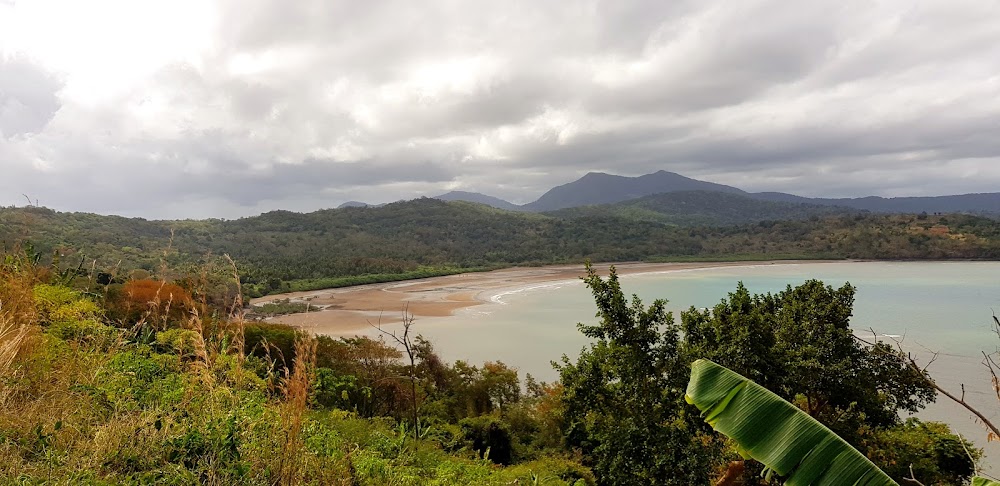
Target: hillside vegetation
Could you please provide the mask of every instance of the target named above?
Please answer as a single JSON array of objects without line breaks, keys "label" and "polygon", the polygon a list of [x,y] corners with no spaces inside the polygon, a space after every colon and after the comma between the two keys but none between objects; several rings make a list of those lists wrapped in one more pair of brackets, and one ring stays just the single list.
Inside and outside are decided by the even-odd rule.
[{"label": "hillside vegetation", "polygon": [[683,191],[651,195],[613,204],[575,207],[544,213],[550,216],[569,219],[588,217],[619,218],[658,222],[670,225],[695,227],[700,226],[729,226],[766,221],[801,220],[815,217],[863,215],[863,211],[846,208],[801,203],[779,202],[754,199],[744,195],[720,192],[696,191]]},{"label": "hillside vegetation", "polygon": [[[0,484],[338,485],[709,484],[738,456],[732,445],[713,432],[682,396],[692,361],[710,357],[756,379],[838,433],[896,479],[915,475],[931,484],[960,484],[972,474],[979,452],[942,424],[900,419],[900,413],[918,411],[935,396],[924,374],[915,372],[885,344],[867,345],[855,339],[848,325],[855,290],[848,285],[836,290],[814,280],[775,294],[752,296],[741,286],[711,311],[690,309],[677,324],[663,302],[626,301],[614,273],[606,281],[590,271],[586,284],[593,290],[600,323],[579,328],[594,343],[575,357],[564,356],[558,365],[559,383],[539,383],[502,362],[443,362],[430,342],[409,334],[399,341],[313,336],[280,324],[247,322],[242,318],[238,284],[212,285],[210,279],[173,272],[171,279],[133,277],[121,284],[80,277],[71,271],[37,265],[29,253],[11,252],[0,258]],[[749,464],[744,484],[776,484],[757,475],[759,465]]]},{"label": "hillside vegetation", "polygon": [[692,192],[649,197],[617,205],[575,209],[549,215],[503,211],[480,204],[424,199],[395,203],[381,207],[330,209],[305,214],[277,211],[239,220],[153,221],[80,213],[61,213],[42,208],[0,208],[0,237],[9,247],[17,242],[30,242],[46,262],[55,252],[64,262],[128,273],[134,269],[156,270],[164,260],[173,269],[193,269],[208,255],[229,254],[244,266],[243,284],[250,295],[421,277],[506,266],[601,261],[774,258],[988,259],[1000,257],[1000,226],[993,220],[965,215],[876,215],[793,204],[753,201],[738,195]]},{"label": "hillside vegetation", "polygon": [[[380,341],[365,339],[341,340],[307,335],[286,326],[244,323],[238,311],[204,304],[212,289],[148,280],[129,280],[125,294],[87,281],[76,287],[62,274],[34,265],[26,254],[0,254],[0,456],[0,484],[339,485],[407,485],[530,484],[542,478],[546,484],[594,484],[593,473],[531,431],[541,429],[540,413],[552,407],[546,389],[534,386],[535,393],[522,396],[517,372],[498,362],[481,365],[442,363],[427,342],[420,343],[421,433],[405,420],[411,397],[405,376],[416,372],[402,363],[400,351]],[[233,302],[225,294],[213,300]]]}]

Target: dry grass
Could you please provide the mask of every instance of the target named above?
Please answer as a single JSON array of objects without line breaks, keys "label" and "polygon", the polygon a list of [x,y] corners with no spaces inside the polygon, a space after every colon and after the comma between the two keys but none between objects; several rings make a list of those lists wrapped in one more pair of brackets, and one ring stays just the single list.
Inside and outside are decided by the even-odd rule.
[{"label": "dry grass", "polygon": [[282,415],[283,425],[283,441],[278,459],[279,483],[285,485],[299,484],[302,475],[303,457],[303,441],[301,436],[304,417],[308,409],[309,394],[315,374],[316,363],[317,339],[313,336],[301,331],[296,337],[294,366],[292,371],[282,386],[285,398]]},{"label": "dry grass", "polygon": [[33,286],[36,279],[33,267],[23,258],[7,256],[0,266],[0,377],[4,378],[0,383],[0,406],[5,405],[11,391],[8,382],[16,371],[14,364],[26,354],[30,346],[30,338],[37,326],[37,313],[33,293]]},{"label": "dry grass", "polygon": [[[239,367],[242,367],[245,360],[245,327],[246,321],[241,281],[236,264],[227,253],[224,257],[230,266],[232,271],[232,275],[236,286],[236,290],[233,304],[230,309],[228,324],[231,340],[229,348],[227,352],[231,353],[236,357]],[[237,382],[237,387],[241,384]]]},{"label": "dry grass", "polygon": [[[409,440],[387,422],[361,420],[349,412],[311,412],[310,395],[316,380],[318,341],[313,334],[296,333],[289,367],[244,355],[247,338],[237,270],[232,260],[227,258],[237,295],[208,306],[206,288],[232,292],[233,283],[219,284],[220,271],[202,279],[191,292],[201,300],[185,306],[179,319],[176,307],[151,284],[146,311],[113,328],[91,297],[58,285],[44,284],[31,264],[6,259],[0,269],[0,427],[0,483],[51,484],[213,484],[294,485],[420,484],[420,480],[442,474],[443,484],[513,484],[509,479],[498,483],[499,471],[483,463],[456,458]],[[400,352],[387,356],[375,350],[359,354],[357,360],[387,369]],[[64,309],[91,309],[70,315]],[[173,306],[174,316],[164,320]]]},{"label": "dry grass", "polygon": [[4,312],[3,303],[0,301],[0,374],[6,376],[10,374],[13,365],[15,361],[23,353],[29,334],[30,328],[28,324],[13,317]]}]

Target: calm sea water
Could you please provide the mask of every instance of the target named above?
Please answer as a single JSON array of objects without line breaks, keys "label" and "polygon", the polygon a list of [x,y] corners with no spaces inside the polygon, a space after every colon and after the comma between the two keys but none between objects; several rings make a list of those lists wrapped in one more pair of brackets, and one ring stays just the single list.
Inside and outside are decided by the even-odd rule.
[{"label": "calm sea water", "polygon": [[[714,306],[742,281],[752,293],[776,292],[814,277],[836,287],[850,281],[857,289],[852,325],[860,335],[872,328],[879,334],[903,337],[903,346],[925,361],[934,353],[940,353],[929,369],[938,382],[959,393],[961,384],[965,384],[967,400],[976,405],[995,423],[1000,419],[1000,406],[991,388],[981,352],[995,352],[1000,346],[1000,340],[991,328],[993,308],[1000,311],[1000,262],[925,263],[840,262],[824,263],[755,265],[622,276],[620,281],[626,293],[639,295],[647,304],[658,298],[667,299],[677,321],[681,310]],[[493,297],[496,303],[467,309],[450,318],[418,320],[416,329],[434,342],[442,357],[450,361],[462,359],[475,363],[498,359],[546,382],[558,377],[549,363],[565,354],[573,360],[588,342],[576,329],[577,322],[594,323],[596,310],[588,289],[578,280],[506,290]],[[972,420],[970,414],[943,396],[937,402],[918,414],[921,419],[949,422],[953,429],[986,449],[992,473],[1000,468],[1000,445],[986,443],[986,431]]]}]

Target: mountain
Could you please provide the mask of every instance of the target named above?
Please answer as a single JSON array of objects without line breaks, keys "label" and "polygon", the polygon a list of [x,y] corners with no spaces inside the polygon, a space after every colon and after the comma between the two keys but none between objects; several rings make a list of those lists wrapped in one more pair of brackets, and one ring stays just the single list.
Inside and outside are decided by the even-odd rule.
[{"label": "mountain", "polygon": [[524,209],[520,206],[498,198],[480,193],[461,191],[452,191],[432,198],[447,201],[465,201],[489,205],[495,208],[513,211],[523,211]]},{"label": "mountain", "polygon": [[787,221],[829,216],[861,213],[861,210],[835,206],[790,202],[768,201],[741,194],[705,191],[680,191],[651,195],[607,205],[596,205],[562,209],[543,213],[549,216],[566,219],[613,217],[656,222],[679,226],[715,226],[738,225],[763,221]]},{"label": "mountain", "polygon": [[655,173],[634,177],[619,176],[596,172],[589,173],[576,181],[553,188],[544,194],[537,200],[524,206],[526,210],[540,212],[587,205],[609,204],[655,194],[682,191],[708,191],[738,194],[746,194],[742,190],[729,186],[692,179],[678,174],[661,170]]},{"label": "mountain", "polygon": [[338,209],[358,207],[362,208],[365,207],[369,207],[369,204],[363,202],[355,201],[348,201],[336,207]]},{"label": "mountain", "polygon": [[[653,210],[652,214],[641,214],[645,209],[635,206],[573,211],[559,214],[564,217],[574,217],[585,214],[627,214],[641,219],[688,225],[692,221],[699,221],[704,224],[729,224],[756,218],[753,214],[761,215],[762,220],[788,219],[778,214],[826,214],[814,208],[809,209],[756,205],[750,201],[760,201],[829,207],[884,213],[965,213],[996,216],[1000,215],[1000,193],[989,193],[924,197],[900,197],[888,198],[873,196],[854,198],[812,198],[777,192],[749,193],[734,187],[690,178],[674,173],[661,170],[647,175],[631,177],[592,172],[575,181],[552,188],[534,202],[520,206],[496,197],[474,192],[453,191],[431,198],[446,201],[463,201],[477,203],[508,211],[549,212],[570,208],[614,204],[660,194],[687,192],[703,192],[744,196],[742,203],[749,206],[735,208],[731,219],[706,208],[733,203],[731,198],[714,201],[710,197],[697,196],[699,206],[683,206],[684,201],[696,196],[689,195],[677,198],[662,198],[657,201],[668,205],[663,211]],[[362,202],[350,201],[342,204],[337,208],[358,207],[377,207]]]},{"label": "mountain", "polygon": [[[592,172],[575,181],[555,187],[533,202],[519,208],[535,212],[548,212],[567,208],[618,203],[657,194],[691,191],[704,191],[748,196],[753,199],[772,202],[806,204],[817,206],[831,206],[883,213],[964,213],[1000,216],[1000,193],[987,193],[923,197],[899,197],[887,198],[876,196],[853,198],[812,198],[777,192],[748,193],[735,187],[690,178],[662,170],[654,173],[636,177],[628,177],[596,172]],[[480,200],[460,198],[492,205],[506,209],[511,208]]]},{"label": "mountain", "polygon": [[1000,215],[1000,193],[985,193],[943,196],[913,197],[900,197],[886,198],[875,196],[856,198],[810,198],[775,192],[767,192],[751,194],[756,199],[781,202],[793,202],[829,206],[838,206],[884,213],[974,213]]}]

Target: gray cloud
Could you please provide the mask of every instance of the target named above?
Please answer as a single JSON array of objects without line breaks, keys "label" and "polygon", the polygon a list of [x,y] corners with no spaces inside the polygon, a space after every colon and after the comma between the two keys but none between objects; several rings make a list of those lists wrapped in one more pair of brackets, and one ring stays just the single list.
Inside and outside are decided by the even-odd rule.
[{"label": "gray cloud", "polygon": [[56,93],[62,88],[62,83],[54,76],[43,68],[24,59],[15,57],[7,59],[0,56],[0,137],[10,137],[34,133],[42,130],[60,108],[60,103]]},{"label": "gray cloud", "polygon": [[233,217],[274,209],[312,210],[352,199],[383,202],[458,189],[477,191],[527,203],[545,190],[596,169],[631,176],[663,169],[755,190],[777,190],[815,196],[934,194],[995,191],[1000,183],[1000,31],[1000,13],[982,2],[958,0],[946,3],[823,1],[791,4],[765,0],[745,2],[460,2],[365,2],[220,0],[209,40],[197,54],[169,59],[104,98],[66,94],[63,88],[81,73],[47,69],[23,56],[0,57],[0,203],[17,204],[23,191],[56,208],[155,217]]}]

